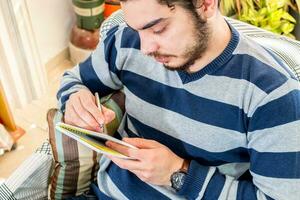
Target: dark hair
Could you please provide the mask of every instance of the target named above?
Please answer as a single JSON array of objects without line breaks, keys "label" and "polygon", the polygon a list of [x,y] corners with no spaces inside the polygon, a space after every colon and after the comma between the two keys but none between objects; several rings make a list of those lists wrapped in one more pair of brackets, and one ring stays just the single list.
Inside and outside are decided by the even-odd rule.
[{"label": "dark hair", "polygon": [[[172,8],[173,7],[176,5],[182,6],[184,8],[190,11],[194,11],[196,8],[201,6],[202,4],[202,0],[201,1],[199,4],[198,0],[155,0],[159,3],[163,5],[167,5],[167,6]],[[128,1],[130,0],[121,0],[119,1],[124,2]],[[220,4],[220,0],[218,2],[218,7]]]},{"label": "dark hair", "polygon": [[[172,7],[177,4],[178,5],[182,6],[187,9],[195,9],[194,3],[198,1],[196,0],[155,0],[159,3],[163,5],[167,5],[168,7]],[[125,2],[130,0],[121,0],[119,1],[124,2]]]}]

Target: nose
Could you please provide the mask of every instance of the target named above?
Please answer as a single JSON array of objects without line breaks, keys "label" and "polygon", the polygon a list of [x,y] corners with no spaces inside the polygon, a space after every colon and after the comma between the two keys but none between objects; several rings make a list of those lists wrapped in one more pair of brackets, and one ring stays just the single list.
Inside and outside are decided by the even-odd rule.
[{"label": "nose", "polygon": [[141,43],[141,50],[143,54],[148,55],[155,52],[159,49],[159,45],[158,44],[151,35],[146,33],[147,32],[139,32]]}]

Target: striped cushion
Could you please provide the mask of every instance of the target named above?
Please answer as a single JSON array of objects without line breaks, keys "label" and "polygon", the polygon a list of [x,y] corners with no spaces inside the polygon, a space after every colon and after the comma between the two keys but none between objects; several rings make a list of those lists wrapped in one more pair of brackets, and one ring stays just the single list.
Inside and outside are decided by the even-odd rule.
[{"label": "striped cushion", "polygon": [[13,191],[11,191],[9,187],[4,183],[3,182],[0,186],[0,199],[11,200],[17,200],[13,193]]},{"label": "striped cushion", "polygon": [[51,150],[49,142],[45,142],[39,149],[28,158],[15,170],[11,176],[0,185],[0,199],[7,200],[24,199],[39,200],[43,199],[47,199],[48,194],[48,190],[49,178],[51,175],[51,169],[53,165],[53,159],[51,154]]},{"label": "striped cushion", "polygon": [[[63,114],[55,109],[50,109],[47,115],[49,130],[49,136],[55,162],[55,166],[53,175],[51,179],[50,190],[50,195],[51,199],[63,199],[79,195],[89,190],[89,187],[92,181],[96,180],[96,176],[98,169],[98,161],[100,155],[69,137],[54,129],[54,125],[58,122],[62,121]],[[116,113],[116,117],[107,127],[109,134],[113,134],[117,129],[123,115],[125,98],[123,92],[118,92],[102,98],[101,101],[103,105],[111,109]]]}]

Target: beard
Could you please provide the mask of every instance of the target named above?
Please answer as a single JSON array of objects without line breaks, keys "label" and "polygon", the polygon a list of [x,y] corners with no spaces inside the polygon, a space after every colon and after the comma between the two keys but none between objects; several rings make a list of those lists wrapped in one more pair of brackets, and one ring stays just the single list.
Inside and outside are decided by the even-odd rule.
[{"label": "beard", "polygon": [[[204,19],[195,12],[191,12],[192,17],[192,21],[194,28],[195,36],[194,34],[193,40],[194,42],[188,46],[187,47],[181,57],[185,58],[186,61],[178,66],[170,66],[164,63],[164,67],[168,69],[169,70],[176,71],[174,70],[181,71],[187,71],[189,67],[195,63],[195,61],[202,57],[203,53],[207,50],[210,33],[208,25],[206,20]],[[157,57],[163,56],[166,57],[177,57],[173,55],[162,54],[158,52],[154,52],[154,53],[149,54],[150,56]]]}]

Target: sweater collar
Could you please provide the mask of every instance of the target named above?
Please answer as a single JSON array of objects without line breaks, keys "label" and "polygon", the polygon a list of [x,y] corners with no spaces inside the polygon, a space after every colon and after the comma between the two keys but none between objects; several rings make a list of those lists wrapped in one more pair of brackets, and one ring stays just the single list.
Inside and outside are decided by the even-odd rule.
[{"label": "sweater collar", "polygon": [[183,84],[184,84],[197,80],[201,78],[207,74],[211,74],[212,73],[229,61],[233,54],[233,52],[236,48],[239,42],[240,37],[238,31],[234,28],[228,23],[229,26],[231,31],[231,38],[228,44],[222,53],[211,62],[203,68],[198,71],[193,73],[189,73],[185,71],[178,71],[178,73],[181,79]]}]

